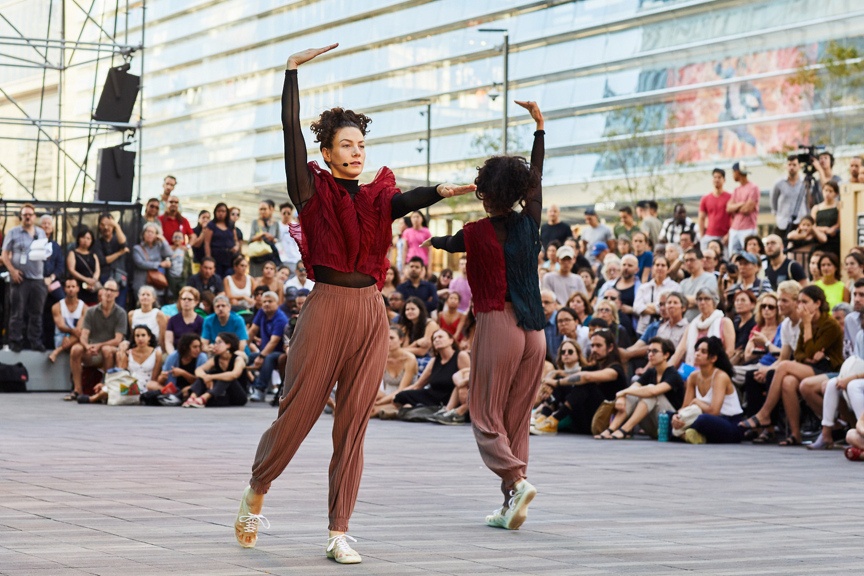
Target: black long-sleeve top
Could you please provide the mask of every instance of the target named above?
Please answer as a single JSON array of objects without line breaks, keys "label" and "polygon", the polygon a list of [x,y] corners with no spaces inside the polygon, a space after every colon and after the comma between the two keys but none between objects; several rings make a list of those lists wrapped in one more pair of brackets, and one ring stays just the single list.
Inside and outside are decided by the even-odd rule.
[{"label": "black long-sleeve top", "polygon": [[[542,203],[542,183],[539,179],[537,186],[529,191],[523,212],[532,218],[539,229],[541,223]],[[463,230],[459,230],[451,236],[432,237],[431,242],[433,247],[453,253],[466,252]],[[531,155],[531,168],[536,171],[542,178],[543,163],[545,152],[545,130],[539,130],[534,132],[534,140]],[[503,245],[507,238],[507,222],[509,215],[490,218],[499,241]]]},{"label": "black long-sleeve top", "polygon": [[[299,94],[297,70],[286,70],[282,96],[282,117],[285,152],[284,158],[289,198],[300,213],[303,207],[316,192],[313,175],[309,168],[305,142],[302,135],[299,118]],[[437,192],[437,186],[417,188],[394,196],[391,202],[391,215],[394,220],[438,202],[442,198]],[[343,187],[353,199],[359,190],[359,183],[355,180],[335,178],[336,182]]]}]

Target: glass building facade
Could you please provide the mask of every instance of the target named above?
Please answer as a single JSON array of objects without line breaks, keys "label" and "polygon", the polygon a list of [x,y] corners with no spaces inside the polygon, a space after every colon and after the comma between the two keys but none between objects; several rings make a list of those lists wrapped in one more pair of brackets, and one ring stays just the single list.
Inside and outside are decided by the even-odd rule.
[{"label": "glass building facade", "polygon": [[[302,122],[311,159],[321,159],[308,126],[325,107],[344,106],[369,114],[373,120],[368,137],[368,179],[382,164],[391,167],[404,187],[426,183],[426,108],[431,109],[431,181],[472,181],[477,164],[500,149],[504,76],[503,32],[479,32],[480,28],[506,29],[509,36],[509,98],[539,101],[547,119],[544,188],[547,200],[570,208],[603,198],[608,183],[622,177],[622,171],[665,170],[698,174],[715,165],[728,165],[740,158],[759,159],[784,147],[809,140],[810,120],[822,114],[810,87],[788,83],[805,57],[814,62],[832,39],[858,44],[864,30],[864,4],[855,0],[589,0],[577,1],[465,0],[303,0],[153,0],[129,12],[129,37],[137,38],[145,17],[143,169],[143,197],[157,194],[164,174],[176,174],[186,211],[224,200],[250,210],[260,198],[285,199],[280,97],[287,56],[300,49],[340,42],[339,48],[300,68]],[[533,126],[522,109],[510,104],[510,153],[528,154]],[[610,137],[625,142],[636,137],[650,139],[651,154],[641,154],[625,169],[607,148]],[[93,74],[71,81],[66,98],[83,100],[69,110],[86,117]],[[684,180],[670,193],[679,197],[702,195],[710,184],[710,176]],[[856,104],[842,109],[846,119],[860,119],[861,110]],[[645,122],[634,124],[631,111],[638,110]],[[11,77],[0,68],[0,82]]]}]

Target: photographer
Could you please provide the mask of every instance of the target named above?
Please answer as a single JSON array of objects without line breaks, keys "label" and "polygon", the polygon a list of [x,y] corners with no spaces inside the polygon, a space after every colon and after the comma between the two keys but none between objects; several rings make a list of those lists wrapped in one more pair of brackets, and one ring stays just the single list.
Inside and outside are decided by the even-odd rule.
[{"label": "photographer", "polygon": [[799,156],[794,154],[787,157],[787,177],[778,181],[773,188],[771,195],[771,211],[776,217],[775,233],[785,241],[787,233],[794,229],[800,219],[808,213],[809,208],[805,196],[804,182],[800,176]]}]

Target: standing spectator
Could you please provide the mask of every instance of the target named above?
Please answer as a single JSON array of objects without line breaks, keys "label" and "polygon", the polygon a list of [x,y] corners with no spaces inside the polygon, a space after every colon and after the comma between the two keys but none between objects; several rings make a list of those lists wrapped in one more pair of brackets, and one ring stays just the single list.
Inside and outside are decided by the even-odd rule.
[{"label": "standing spectator", "polygon": [[63,292],[61,281],[66,275],[65,264],[63,256],[63,251],[54,238],[54,222],[52,217],[48,214],[44,214],[40,219],[40,227],[45,233],[51,247],[51,254],[44,262],[43,266],[44,282],[48,289],[48,294],[52,297],[55,302],[63,298]]},{"label": "standing spectator", "polygon": [[695,247],[687,251],[684,256],[684,265],[691,276],[681,281],[681,291],[687,299],[687,310],[685,313],[685,318],[689,323],[700,314],[697,304],[696,297],[699,290],[704,288],[713,292],[716,297],[718,294],[718,287],[717,280],[714,275],[705,273],[703,268],[701,251]]},{"label": "standing spectator", "polygon": [[850,178],[849,183],[864,183],[864,174],[862,174],[862,156],[855,156],[850,159],[849,170]]},{"label": "standing spectator", "polygon": [[288,319],[286,315],[278,308],[278,295],[272,291],[266,291],[262,297],[262,308],[256,313],[249,331],[249,341],[257,340],[257,351],[250,356],[251,370],[258,370],[258,374],[252,385],[252,394],[250,398],[253,402],[265,402],[267,390],[271,384],[273,372],[276,368],[276,364],[283,351],[281,346],[282,338]]},{"label": "standing spectator", "polygon": [[198,221],[196,226],[193,230],[192,238],[190,240],[190,246],[192,250],[193,258],[193,273],[198,273],[201,262],[205,256],[204,237],[204,231],[211,219],[211,213],[207,210],[201,210],[198,215]]},{"label": "standing spectator", "polygon": [[239,315],[231,311],[231,305],[225,294],[214,297],[213,304],[214,313],[205,318],[201,333],[202,341],[202,346],[205,352],[212,353],[211,343],[215,341],[218,335],[223,332],[229,332],[236,335],[240,340],[239,350],[245,351],[248,341],[248,335],[245,323]]},{"label": "standing spectator", "polygon": [[179,229],[172,234],[172,242],[170,248],[170,258],[171,264],[167,271],[168,288],[167,291],[166,303],[172,303],[176,301],[180,288],[184,286],[186,281],[185,270],[184,271],[187,253],[187,248],[184,242],[184,235]]},{"label": "standing spectator", "polygon": [[563,306],[566,305],[568,299],[573,292],[585,292],[586,288],[582,279],[579,275],[572,272],[574,261],[574,251],[565,245],[558,250],[559,267],[559,271],[551,271],[543,277],[542,283],[542,287],[555,293],[558,303]]},{"label": "standing spectator", "polygon": [[406,276],[407,280],[398,286],[397,290],[402,294],[406,301],[411,297],[417,297],[423,302],[428,312],[437,310],[438,301],[437,292],[435,285],[422,279],[422,274],[424,263],[422,258],[418,256],[412,256],[408,263]]},{"label": "standing spectator", "polygon": [[182,232],[182,245],[186,245],[188,241],[194,233],[193,229],[188,221],[179,211],[179,197],[172,195],[167,199],[167,207],[165,211],[159,218],[162,228],[163,237],[169,242],[173,236],[176,231]]},{"label": "standing spectator", "polygon": [[128,329],[128,321],[126,311],[115,303],[118,292],[116,280],[108,279],[100,292],[100,304],[90,308],[85,312],[79,342],[73,345],[70,351],[70,365],[74,390],[64,400],[78,400],[79,396],[83,396],[82,381],[82,371],[84,366],[107,370],[113,367],[117,348],[124,339]]},{"label": "standing spectator", "polygon": [[282,263],[290,268],[291,274],[294,274],[298,263],[301,259],[299,247],[290,233],[290,229],[292,225],[299,227],[299,223],[295,222],[293,217],[294,207],[290,202],[285,202],[279,205],[281,217],[281,221],[279,225],[279,252]]},{"label": "standing spectator", "polygon": [[725,245],[730,228],[730,216],[727,210],[727,206],[732,196],[724,190],[725,180],[725,171],[717,167],[712,171],[713,185],[713,190],[701,198],[698,217],[698,226],[702,251],[706,250],[710,240],[718,239]]},{"label": "standing spectator", "polygon": [[193,334],[200,335],[203,328],[203,318],[195,310],[200,298],[199,293],[196,289],[189,286],[186,286],[180,289],[178,300],[178,313],[169,318],[165,329],[164,346],[166,353],[171,355],[175,350],[175,345],[185,334]]},{"label": "standing spectator", "polygon": [[32,204],[25,204],[20,208],[21,225],[14,228],[3,238],[3,263],[9,272],[9,278],[12,282],[9,286],[9,346],[13,352],[20,352],[24,345],[24,319],[27,318],[27,340],[32,351],[45,352],[45,346],[42,342],[42,316],[45,305],[45,298],[48,292],[43,271],[43,260],[32,259],[31,246],[36,240],[47,240],[44,230],[36,226],[36,211]]},{"label": "standing spectator", "polygon": [[765,277],[770,283],[773,290],[776,290],[780,283],[787,280],[793,280],[798,282],[803,286],[807,285],[807,276],[803,268],[798,262],[791,260],[785,256],[783,248],[783,242],[779,235],[771,234],[764,239],[764,243],[767,260],[767,264],[765,268]]},{"label": "standing spectator", "polygon": [[76,247],[68,253],[66,264],[70,275],[79,281],[81,289],[78,296],[86,305],[91,306],[99,301],[98,292],[101,287],[99,260],[91,249],[93,244],[93,233],[85,227],[80,229],[76,235]]},{"label": "standing spectator", "polygon": [[216,261],[211,257],[203,257],[200,267],[199,272],[190,276],[187,280],[186,285],[196,289],[203,301],[205,293],[209,293],[211,298],[221,294],[224,290],[224,282],[221,276],[216,273]]},{"label": "standing spectator", "polygon": [[680,285],[668,277],[668,262],[664,256],[658,256],[655,261],[655,275],[653,279],[643,284],[638,288],[632,310],[638,315],[636,330],[637,335],[642,335],[650,323],[659,319],[661,295],[667,292],[680,290]]},{"label": "standing spectator", "polygon": [[99,218],[98,228],[99,234],[95,244],[95,250],[99,259],[101,273],[100,280],[103,284],[109,279],[114,279],[117,283],[120,291],[116,300],[121,306],[125,306],[127,301],[128,287],[128,277],[126,267],[126,256],[130,253],[130,249],[127,245],[127,238],[120,225],[110,213],[102,213]]},{"label": "standing spectator", "polygon": [[54,341],[54,349],[49,356],[50,362],[56,362],[57,357],[63,352],[71,349],[79,340],[81,332],[80,320],[84,312],[84,303],[78,297],[79,288],[76,280],[69,276],[64,283],[64,298],[52,306],[52,313],[55,326]]},{"label": "standing spectator", "polygon": [[551,241],[556,240],[562,245],[566,239],[572,235],[572,232],[569,224],[560,220],[560,208],[555,204],[551,204],[547,210],[547,221],[541,225],[540,231],[541,243],[545,249]]},{"label": "standing spectator", "polygon": [[[684,232],[693,232],[695,237],[696,232],[696,223],[687,216],[686,207],[681,202],[675,205],[672,218],[665,220],[659,235],[659,241],[665,243],[676,243],[681,244],[686,253],[687,248],[683,245],[681,237]],[[695,242],[695,238],[690,239]]]},{"label": "standing spectator", "polygon": [[[839,184],[833,181],[827,181],[823,186],[822,192],[824,197],[823,201],[812,208],[811,215],[815,223],[814,232],[819,238],[823,250],[834,254],[839,257],[840,252],[839,221]],[[823,233],[826,239],[820,238]]]},{"label": "standing spectator", "polygon": [[[585,220],[587,226],[581,232],[582,240],[586,242],[589,247],[594,247],[601,243],[605,244],[611,251],[615,252],[615,240],[611,229],[604,224],[601,224],[594,208],[590,207],[585,210]],[[592,263],[596,262],[597,258],[591,258]],[[572,259],[576,255],[571,255]]]},{"label": "standing spectator", "polygon": [[775,233],[785,239],[787,234],[796,227],[800,219],[807,215],[808,208],[805,189],[803,180],[799,176],[799,162],[796,155],[789,155],[787,159],[787,177],[778,181],[773,188],[771,196],[771,210],[776,219]]},{"label": "standing spectator", "polygon": [[298,289],[305,289],[311,291],[315,284],[315,282],[308,278],[308,272],[304,263],[300,260],[297,264],[295,270],[295,276],[289,279],[284,286],[286,288],[292,287]]},{"label": "standing spectator", "polygon": [[223,278],[231,274],[231,263],[234,257],[239,251],[239,232],[229,216],[228,208],[225,203],[219,202],[214,209],[213,217],[204,231],[204,240],[205,256],[213,257],[216,263],[216,273]]},{"label": "standing spectator", "polygon": [[652,200],[642,200],[637,203],[636,207],[637,215],[641,221],[640,228],[649,238],[651,246],[656,247],[659,241],[662,225],[661,221],[657,218],[658,205],[656,201]]},{"label": "standing spectator", "polygon": [[633,216],[633,209],[629,206],[625,206],[619,209],[619,222],[613,229],[614,236],[617,238],[624,235],[632,239],[637,232],[639,232],[639,226],[636,222]]},{"label": "standing spectator", "polygon": [[163,180],[163,187],[161,195],[159,199],[159,208],[160,212],[165,212],[169,205],[169,201],[177,182],[175,177],[171,175],[167,175]]},{"label": "standing spectator", "polygon": [[260,256],[250,257],[250,273],[254,278],[262,275],[264,263],[271,262],[275,264],[281,262],[277,244],[280,240],[280,223],[274,218],[275,204],[270,198],[259,202],[258,218],[252,223],[249,242],[262,241],[271,248],[271,253]]},{"label": "standing spectator", "polygon": [[159,217],[160,211],[160,202],[158,198],[150,198],[145,205],[145,211],[143,217],[143,225],[151,223],[157,226],[158,231],[158,235],[164,239],[161,222]]},{"label": "standing spectator", "polygon": [[739,185],[733,193],[726,209],[731,216],[728,246],[730,256],[744,249],[744,239],[749,236],[757,234],[757,220],[759,208],[760,194],[759,186],[749,181],[749,168],[742,162],[737,162],[733,164],[733,178]]},{"label": "standing spectator", "polygon": [[147,283],[148,272],[152,270],[167,270],[171,265],[171,250],[165,241],[160,238],[158,227],[152,223],[148,223],[143,226],[140,244],[134,246],[132,251],[133,255],[134,269],[132,286],[133,292],[137,294],[138,290]]},{"label": "standing spectator", "polygon": [[244,238],[242,231],[237,224],[239,221],[241,215],[241,211],[239,207],[234,206],[230,208],[229,215],[229,219],[236,232],[236,236],[238,249],[243,244]]},{"label": "standing spectator", "polygon": [[420,211],[413,211],[410,216],[411,226],[402,233],[402,237],[405,242],[406,250],[406,257],[410,263],[414,257],[420,258],[424,266],[429,266],[429,247],[421,247],[421,244],[431,237],[431,233],[428,228],[425,218]]}]

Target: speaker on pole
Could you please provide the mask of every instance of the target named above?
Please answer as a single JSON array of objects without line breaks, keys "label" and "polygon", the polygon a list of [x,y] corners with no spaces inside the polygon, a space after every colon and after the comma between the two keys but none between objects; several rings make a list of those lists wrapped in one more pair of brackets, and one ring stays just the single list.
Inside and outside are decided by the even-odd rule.
[{"label": "speaker on pole", "polygon": [[127,72],[131,66],[127,63],[110,69],[96,110],[93,114],[93,119],[110,122],[128,123],[130,119],[140,87],[140,77]]},{"label": "speaker on pole", "polygon": [[135,158],[135,152],[124,150],[128,143],[112,147],[99,149],[96,176],[96,201],[127,202],[132,202]]}]

